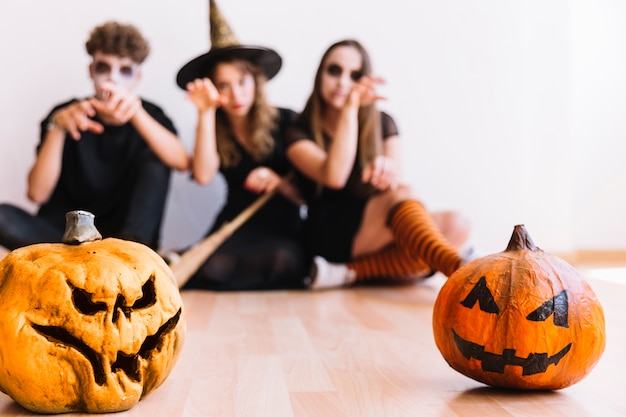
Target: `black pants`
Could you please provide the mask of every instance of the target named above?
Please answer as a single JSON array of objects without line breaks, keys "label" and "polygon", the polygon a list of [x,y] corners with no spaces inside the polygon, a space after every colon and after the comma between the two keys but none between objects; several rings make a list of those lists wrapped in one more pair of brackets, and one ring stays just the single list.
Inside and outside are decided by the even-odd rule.
[{"label": "black pants", "polygon": [[41,217],[34,216],[20,208],[9,204],[0,204],[0,245],[10,250],[37,243],[49,243],[60,242],[63,234],[64,230],[57,227]]},{"label": "black pants", "polygon": [[[161,227],[170,180],[170,170],[149,151],[138,162],[134,171],[128,181],[133,181],[133,185],[130,189],[128,198],[113,216],[104,217],[99,221],[97,208],[91,210],[96,217],[95,223],[103,237],[113,237],[140,242],[156,250],[159,244]],[[49,243],[60,242],[64,232],[65,214],[60,212],[53,215],[60,218],[47,218],[48,215],[33,215],[22,209],[9,204],[0,204],[0,245],[10,250],[37,243]],[[85,207],[72,207],[71,203],[67,203],[67,211],[83,209]]]}]

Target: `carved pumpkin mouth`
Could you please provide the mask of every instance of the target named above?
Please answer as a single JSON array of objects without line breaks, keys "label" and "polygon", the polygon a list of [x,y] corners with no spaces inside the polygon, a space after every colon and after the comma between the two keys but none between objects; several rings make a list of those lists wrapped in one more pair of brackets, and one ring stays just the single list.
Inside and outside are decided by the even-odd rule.
[{"label": "carved pumpkin mouth", "polygon": [[[146,337],[138,352],[134,354],[126,354],[118,350],[116,361],[111,364],[111,371],[115,372],[119,370],[123,371],[130,379],[136,382],[140,382],[141,377],[140,373],[139,362],[140,358],[147,359],[151,357],[155,351],[157,352],[161,350],[164,337],[174,330],[180,318],[182,309],[179,309],[177,313],[161,326],[155,334]],[[101,356],[83,341],[69,333],[65,328],[58,326],[45,326],[31,323],[32,328],[52,343],[58,343],[74,349],[84,356],[91,365],[93,370],[95,382],[102,387],[106,382],[106,375]]]},{"label": "carved pumpkin mouth", "polygon": [[455,343],[459,350],[467,360],[473,358],[481,362],[482,371],[504,373],[505,365],[518,366],[522,367],[522,375],[531,375],[546,372],[549,365],[553,364],[556,366],[559,362],[571,349],[572,343],[567,345],[557,353],[551,356],[547,353],[530,353],[526,358],[520,357],[515,355],[516,349],[504,349],[502,354],[498,354],[486,352],[484,346],[465,340],[452,330]]}]

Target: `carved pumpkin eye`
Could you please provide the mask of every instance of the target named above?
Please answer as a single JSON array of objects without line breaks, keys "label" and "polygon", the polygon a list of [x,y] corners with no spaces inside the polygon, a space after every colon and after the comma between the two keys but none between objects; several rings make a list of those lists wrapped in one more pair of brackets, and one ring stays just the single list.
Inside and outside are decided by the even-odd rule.
[{"label": "carved pumpkin eye", "polygon": [[[553,320],[555,326],[568,328],[568,300],[567,291],[563,290],[558,294],[545,302],[531,313],[527,315],[526,319],[530,321],[534,321],[538,322],[547,320],[550,316],[554,315]],[[471,309],[478,301],[480,310],[488,313],[499,314],[500,311],[494,298],[486,283],[486,278],[482,276],[471,291],[461,303],[465,307]]]},{"label": "carved pumpkin eye", "polygon": [[[131,311],[150,307],[156,303],[155,278],[154,273],[142,288],[142,296],[134,302],[132,306],[127,306],[125,297],[122,295],[118,295],[114,308],[112,320],[115,324],[119,318],[120,311],[129,319]],[[103,302],[94,302],[92,294],[83,289],[76,287],[67,281],[68,286],[72,289],[72,301],[76,308],[81,314],[88,315],[93,315],[102,311],[107,311],[107,305]]]},{"label": "carved pumpkin eye", "polygon": [[477,283],[467,296],[461,303],[465,307],[471,309],[477,301],[481,310],[488,313],[500,314],[500,311],[491,292],[487,286],[485,276],[481,277]]},{"label": "carved pumpkin eye", "polygon": [[106,303],[102,302],[94,302],[92,299],[93,295],[85,290],[74,286],[67,280],[67,285],[71,288],[72,292],[72,301],[77,310],[82,314],[87,315],[93,315],[101,311],[106,311],[107,309]]},{"label": "carved pumpkin eye", "polygon": [[147,308],[152,306],[156,303],[155,278],[154,272],[151,276],[142,287],[142,297],[135,301],[131,309],[140,309]]},{"label": "carved pumpkin eye", "polygon": [[565,289],[551,299],[544,303],[526,317],[528,320],[535,321],[545,321],[554,313],[553,321],[556,326],[568,328],[568,299],[566,290]]}]

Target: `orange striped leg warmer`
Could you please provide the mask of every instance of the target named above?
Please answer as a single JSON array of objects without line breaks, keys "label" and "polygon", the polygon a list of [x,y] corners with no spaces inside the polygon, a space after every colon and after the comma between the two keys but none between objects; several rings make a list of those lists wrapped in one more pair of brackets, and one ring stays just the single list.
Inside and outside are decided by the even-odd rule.
[{"label": "orange striped leg warmer", "polygon": [[432,218],[421,202],[414,200],[406,200],[393,207],[389,214],[387,223],[393,233],[396,244],[408,251],[414,258],[421,259],[433,268],[449,276],[462,264],[463,260],[456,249],[448,242],[440,231]]},{"label": "orange striped leg warmer", "polygon": [[427,264],[419,258],[414,258],[406,251],[394,244],[392,244],[375,253],[362,256],[351,261],[347,264],[348,268],[356,272],[356,281],[362,281],[376,279],[411,280],[422,278],[432,275],[435,271]]}]

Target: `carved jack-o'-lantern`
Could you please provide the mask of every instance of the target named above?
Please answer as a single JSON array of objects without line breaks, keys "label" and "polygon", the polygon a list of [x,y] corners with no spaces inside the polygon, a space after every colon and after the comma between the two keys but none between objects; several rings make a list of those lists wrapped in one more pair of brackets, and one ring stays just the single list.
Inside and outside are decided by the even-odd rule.
[{"label": "carved jack-o'-lantern", "polygon": [[142,244],[114,238],[101,239],[93,224],[93,215],[86,212],[71,212],[67,214],[68,226],[62,243],[32,245],[11,251],[0,263],[0,389],[26,408],[36,412],[53,413],[78,412],[114,412],[128,409],[161,384],[169,374],[181,350],[186,335],[182,300],[170,269],[156,253]]},{"label": "carved jack-o'-lantern", "polygon": [[605,345],[605,326],[603,310],[592,289],[573,267],[559,258],[543,251],[535,246],[523,226],[519,225],[515,229],[507,249],[503,252],[478,259],[458,269],[444,284],[436,300],[433,313],[433,330],[436,344],[445,359],[452,368],[469,377],[492,386],[522,389],[560,389],[573,384],[588,374],[602,355]]}]

